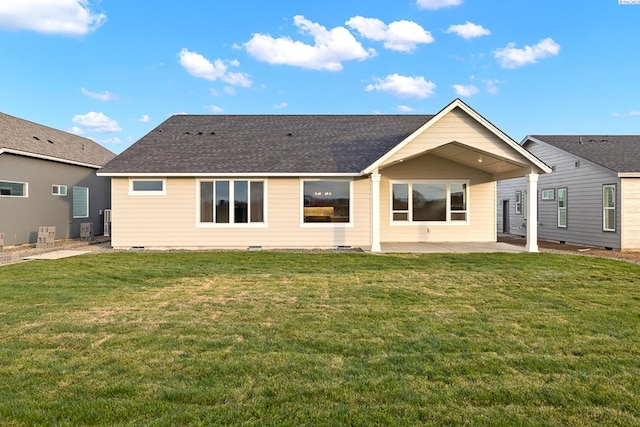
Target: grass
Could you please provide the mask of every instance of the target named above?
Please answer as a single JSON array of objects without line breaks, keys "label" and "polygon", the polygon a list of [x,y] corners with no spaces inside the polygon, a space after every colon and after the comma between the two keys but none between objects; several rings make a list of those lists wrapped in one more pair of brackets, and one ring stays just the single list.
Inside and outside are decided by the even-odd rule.
[{"label": "grass", "polygon": [[273,253],[266,252],[144,253],[95,254],[55,261],[37,261],[0,267],[0,425],[417,425],[640,425],[640,266],[606,259],[546,254],[377,255],[352,253]]}]

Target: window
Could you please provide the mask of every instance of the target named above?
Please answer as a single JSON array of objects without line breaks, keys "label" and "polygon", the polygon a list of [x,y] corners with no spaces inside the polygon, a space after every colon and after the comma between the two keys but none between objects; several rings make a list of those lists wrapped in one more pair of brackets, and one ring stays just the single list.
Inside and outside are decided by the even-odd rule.
[{"label": "window", "polygon": [[554,200],[555,198],[555,190],[553,189],[543,189],[542,192],[542,200]]},{"label": "window", "polygon": [[616,195],[616,189],[615,185],[603,185],[603,231],[615,231],[616,213],[615,209]]},{"label": "window", "polygon": [[165,195],[165,179],[143,180],[134,179],[129,181],[129,195]]},{"label": "window", "polygon": [[558,188],[558,199],[557,204],[558,208],[557,225],[560,228],[567,228],[567,188]]},{"label": "window", "polygon": [[467,203],[467,183],[423,182],[415,182],[411,183],[392,183],[391,222],[446,222],[467,221],[468,217]]},{"label": "window", "polygon": [[199,222],[214,224],[247,224],[264,223],[264,181],[238,180],[216,180],[214,181],[200,181],[200,213]]},{"label": "window", "polygon": [[85,218],[89,217],[89,189],[85,187],[81,187],[73,186],[73,218]]},{"label": "window", "polygon": [[9,197],[27,197],[28,193],[27,191],[28,187],[27,183],[19,182],[4,181],[0,181],[0,196]]},{"label": "window", "polygon": [[516,191],[515,196],[515,214],[522,214],[522,192],[520,191]]},{"label": "window", "polygon": [[67,186],[65,185],[53,185],[52,188],[52,195],[63,196],[67,196]]},{"label": "window", "polygon": [[328,180],[303,181],[303,223],[350,223],[350,202],[351,182],[342,180],[329,181]]}]

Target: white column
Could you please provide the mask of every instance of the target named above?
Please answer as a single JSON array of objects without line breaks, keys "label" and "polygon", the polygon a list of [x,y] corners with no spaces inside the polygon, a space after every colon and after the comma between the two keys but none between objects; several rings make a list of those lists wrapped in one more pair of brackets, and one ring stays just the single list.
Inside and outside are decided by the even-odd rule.
[{"label": "white column", "polygon": [[380,187],[381,175],[378,173],[372,173],[371,176],[371,244],[371,252],[381,252],[380,237]]},{"label": "white column", "polygon": [[537,227],[538,223],[537,212],[537,192],[538,174],[532,173],[527,175],[527,235],[526,248],[528,252],[538,252],[538,247],[537,243],[538,237]]}]

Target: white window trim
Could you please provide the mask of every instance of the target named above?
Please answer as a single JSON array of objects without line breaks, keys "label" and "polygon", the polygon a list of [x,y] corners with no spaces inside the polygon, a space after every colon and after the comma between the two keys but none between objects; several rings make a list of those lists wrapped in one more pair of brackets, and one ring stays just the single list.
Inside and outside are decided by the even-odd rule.
[{"label": "white window trim", "polygon": [[87,196],[86,211],[87,215],[77,216],[73,215],[74,220],[75,219],[84,218],[89,218],[90,216],[89,204],[90,202],[90,192],[89,187],[77,186],[73,186],[72,189],[72,213],[75,202],[75,200],[73,196],[73,188],[78,188],[85,189],[86,191]]},{"label": "white window trim", "polygon": [[[354,220],[353,215],[354,205],[353,201],[354,197],[353,188],[353,179],[348,179],[327,177],[325,178],[318,178],[300,179],[300,194],[299,198],[300,210],[300,222],[299,226],[302,228],[350,228],[354,227]],[[349,182],[349,222],[339,223],[333,223],[329,222],[325,223],[320,222],[306,223],[304,221],[304,183],[313,181],[340,181]]]},{"label": "white window trim", "polygon": [[[129,178],[129,190],[128,195],[135,196],[163,196],[167,194],[166,189],[166,178],[159,179],[151,178]],[[146,181],[161,182],[163,183],[162,187],[162,191],[136,191],[132,188],[135,181]]]},{"label": "white window trim", "polygon": [[[557,228],[567,228],[568,222],[568,191],[567,187],[558,188],[557,207]],[[564,207],[560,207],[560,190],[564,190],[565,195],[564,200]],[[565,223],[563,226],[560,222],[561,217],[560,213],[563,209],[565,213]]]},{"label": "white window trim", "polygon": [[[466,226],[470,224],[470,180],[389,180],[389,225],[394,226]],[[408,200],[408,220],[393,220],[393,184],[407,184],[411,186],[413,184],[446,184],[446,221],[412,221],[413,201],[411,188],[409,189]],[[466,210],[453,212],[466,212],[466,220],[451,220],[451,205],[450,188],[451,184],[466,184]]]},{"label": "white window trim", "polygon": [[[58,184],[54,184],[53,186],[52,184],[52,195],[57,196],[63,197],[68,195],[68,190],[67,185]],[[63,187],[64,189],[64,193],[63,193],[60,191]],[[57,188],[57,192],[56,192],[53,190]]]},{"label": "white window trim", "polygon": [[29,186],[28,182],[15,181],[0,179],[0,181],[15,184],[23,184],[25,189],[24,193],[25,194],[21,196],[13,195],[0,195],[0,197],[11,198],[28,198],[29,192]]},{"label": "white window trim", "polygon": [[514,207],[516,216],[517,215],[522,215],[522,202],[523,192],[521,191],[516,191],[515,194],[515,200]]},{"label": "white window trim", "polygon": [[[616,212],[617,190],[615,184],[606,184],[602,186],[602,230],[606,232],[615,232],[617,223]],[[605,188],[613,188],[614,197],[613,198],[613,207],[604,207]],[[614,219],[614,227],[611,229],[606,227],[606,213],[607,209],[613,211]]]},{"label": "white window trim", "polygon": [[[196,179],[196,222],[195,227],[204,229],[209,228],[236,228],[268,228],[268,208],[267,192],[268,179],[262,179],[235,177],[229,178],[217,177],[209,179]],[[230,200],[230,223],[201,222],[201,195],[200,186],[202,182],[215,182],[218,181],[229,181],[229,186],[230,196],[233,194],[235,181],[263,182],[263,222],[234,223],[233,211],[231,208],[232,204]],[[214,186],[214,199],[215,197],[215,184]]]}]

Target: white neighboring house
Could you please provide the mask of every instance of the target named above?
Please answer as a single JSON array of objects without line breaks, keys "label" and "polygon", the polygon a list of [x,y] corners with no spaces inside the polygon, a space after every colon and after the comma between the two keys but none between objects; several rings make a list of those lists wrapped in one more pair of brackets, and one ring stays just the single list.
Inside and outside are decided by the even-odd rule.
[{"label": "white neighboring house", "polygon": [[[532,135],[525,138],[520,144],[552,168],[552,173],[540,176],[537,195],[537,232],[540,239],[622,250],[640,250],[640,135]],[[526,236],[530,221],[527,215],[526,203],[528,195],[524,179],[518,178],[498,182],[498,232]]]}]

